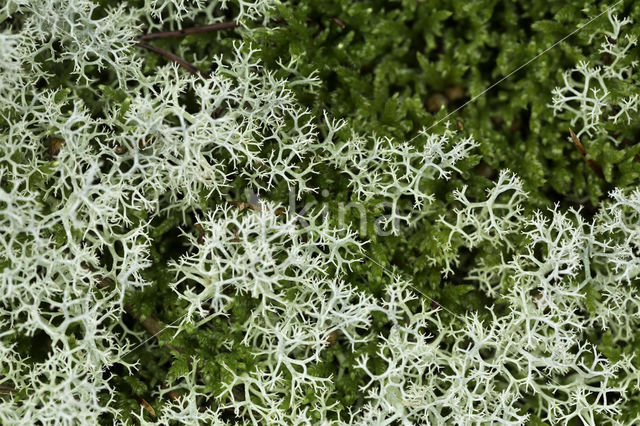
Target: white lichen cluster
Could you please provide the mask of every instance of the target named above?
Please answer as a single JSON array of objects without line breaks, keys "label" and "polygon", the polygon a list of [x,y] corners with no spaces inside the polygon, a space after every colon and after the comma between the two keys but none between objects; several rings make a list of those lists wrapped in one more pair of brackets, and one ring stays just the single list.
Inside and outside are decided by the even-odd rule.
[{"label": "white lichen cluster", "polygon": [[627,17],[621,20],[609,9],[608,14],[611,30],[598,35],[602,38],[599,51],[601,58],[593,63],[581,60],[576,67],[563,73],[563,85],[553,90],[552,108],[555,114],[565,115],[570,118],[571,126],[577,128],[576,134],[579,138],[585,135],[591,139],[601,135],[616,144],[620,142],[614,135],[610,135],[605,125],[607,122],[628,124],[635,123],[640,102],[638,94],[628,95],[624,89],[625,85],[629,88],[631,78],[635,73],[638,64],[636,60],[631,60],[628,52],[637,45],[637,38],[629,34],[622,34],[624,27],[632,22]]},{"label": "white lichen cluster", "polygon": [[[311,179],[319,162],[350,178],[352,192],[360,201],[388,201],[392,207],[387,226],[412,219],[407,203],[422,211],[433,199],[428,182],[449,177],[477,144],[448,130],[441,134],[423,133],[412,143],[355,134],[344,144],[333,139],[346,122],[326,120],[328,136],[321,142],[312,115],[297,103],[287,81],[261,66],[252,47],[236,43],[229,56],[213,58],[211,76],[194,76],[171,64],[148,71],[133,38],[144,29],[178,28],[197,11],[214,23],[213,10],[229,6],[226,1],[148,1],[143,9],[120,6],[99,14],[91,0],[8,1],[0,9],[0,41],[0,382],[0,424],[96,424],[103,415],[123,423],[148,421],[145,408],[127,420],[118,407],[108,367],[118,362],[131,372],[138,367],[122,359],[141,338],[122,322],[125,296],[148,285],[142,274],[151,264],[152,220],[168,214],[195,215],[203,235],[185,234],[191,248],[171,265],[176,279],[168,284],[187,307],[176,333],[226,316],[235,298],[250,298],[255,308],[242,328],[243,340],[224,344],[241,346],[254,357],[254,369],[248,373],[231,371],[219,395],[206,395],[197,375],[198,360],[193,360],[189,374],[153,391],[165,403],[156,420],[161,424],[224,424],[230,413],[254,424],[430,424],[524,423],[529,417],[522,401],[532,401],[537,416],[551,423],[608,421],[612,425],[638,375],[628,355],[609,362],[588,339],[589,333],[610,329],[614,340],[632,340],[640,318],[637,292],[630,284],[639,275],[640,192],[616,192],[592,222],[582,219],[578,212],[553,210],[523,216],[522,201],[527,197],[517,176],[505,170],[484,200],[469,200],[464,188],[454,194],[459,207],[441,221],[450,234],[445,273],[458,262],[457,248],[491,244],[507,253],[492,263],[478,264],[466,278],[499,302],[485,321],[475,312],[460,317],[434,308],[401,277],[391,275],[379,299],[344,280],[366,243],[349,229],[334,229],[318,211],[303,218],[268,202],[245,209],[225,203],[235,182],[262,194],[283,186],[300,196],[315,191]],[[369,378],[360,388],[369,401],[336,418],[335,377],[314,369],[337,334],[350,350],[377,338],[379,343],[376,361],[362,355],[354,366]],[[587,129],[595,129],[599,115],[604,94],[585,85],[576,99]],[[274,1],[235,1],[239,19],[256,20],[274,6]],[[45,343],[41,359],[20,355],[18,344],[27,337]],[[589,82],[622,76],[603,67]],[[373,318],[390,324],[389,330],[377,336]],[[61,86],[54,71],[71,74],[71,83]],[[615,38],[625,22],[612,17]],[[100,73],[113,76],[106,87],[98,79]],[[199,108],[185,107],[187,91]],[[622,42],[619,51],[607,46],[610,55],[625,55]],[[211,199],[221,200],[216,208],[208,207]],[[304,78],[295,84],[313,84]]]},{"label": "white lichen cluster", "polygon": [[[368,331],[374,314],[383,315],[391,325],[389,334],[380,338],[375,365],[366,354],[355,365],[370,377],[359,388],[368,395],[369,403],[341,419],[340,424],[392,424],[399,421],[409,424],[470,424],[487,422],[523,425],[533,414],[552,425],[577,420],[585,424],[617,424],[620,408],[640,381],[640,374],[627,354],[614,361],[607,359],[589,340],[590,333],[609,331],[615,341],[631,341],[640,322],[640,306],[636,289],[631,285],[640,271],[636,242],[640,232],[640,193],[612,192],[610,200],[592,221],[587,221],[576,211],[562,212],[556,208],[525,215],[521,205],[525,197],[518,177],[503,171],[484,201],[469,201],[462,190],[456,198],[464,207],[454,213],[460,223],[445,223],[469,250],[482,240],[505,248],[506,255],[492,264],[477,265],[466,278],[501,303],[488,311],[490,320],[473,313],[443,321],[450,313],[434,307],[399,276],[390,277],[383,299],[374,299],[337,280],[325,278],[326,270],[339,274],[349,263],[342,254],[358,245],[349,233],[338,239],[326,225],[312,225],[308,234],[268,205],[243,217],[234,209],[221,209],[201,221],[208,233],[197,249],[175,265],[177,273],[187,281],[203,283],[183,293],[197,313],[206,298],[214,302],[199,314],[207,320],[223,314],[232,297],[253,297],[259,304],[247,323],[244,344],[255,354],[257,368],[249,374],[233,376],[219,397],[223,406],[257,423],[290,424],[325,420],[330,409],[331,377],[316,376],[312,371],[321,351],[330,345],[330,334],[336,330],[351,345],[377,337]],[[311,409],[300,402],[306,389],[315,395],[315,404]],[[530,400],[537,410],[529,413],[522,409],[522,400]],[[242,384],[243,396],[234,395],[233,388]]]},{"label": "white lichen cluster", "polygon": [[[586,222],[577,211],[560,212],[557,208],[523,217],[517,222],[491,222],[494,195],[511,192],[510,201],[520,191],[514,177],[503,172],[485,202],[470,203],[461,197],[469,218],[458,225],[450,223],[452,234],[464,234],[464,246],[471,249],[479,239],[494,238],[505,243],[511,240],[509,258],[501,257],[493,264],[479,265],[466,277],[502,303],[490,309],[490,320],[481,321],[473,312],[444,327],[438,315],[423,300],[419,310],[407,308],[412,298],[417,298],[406,285],[397,287],[388,307],[396,312],[393,328],[380,346],[378,355],[387,362],[383,373],[369,371],[366,356],[359,363],[373,381],[362,387],[370,394],[371,402],[364,410],[365,424],[408,420],[416,424],[425,419],[432,424],[474,424],[481,423],[524,424],[532,414],[551,424],[579,421],[583,424],[619,424],[617,420],[628,393],[638,386],[640,373],[626,354],[615,361],[608,360],[588,339],[590,333],[609,330],[615,341],[629,341],[640,323],[640,308],[637,291],[632,283],[638,276],[637,243],[633,241],[640,229],[638,218],[638,193],[625,194],[615,190],[611,199],[592,222]],[[520,407],[519,401],[536,400],[537,411],[528,413]],[[523,235],[526,240],[516,249],[517,242]],[[517,202],[511,207],[518,212]]]},{"label": "white lichen cluster", "polygon": [[[388,210],[389,214],[385,215],[380,222],[381,227],[397,233],[401,224],[410,223],[433,201],[434,197],[428,190],[428,183],[436,179],[448,179],[452,173],[460,171],[455,167],[457,163],[467,157],[477,144],[472,137],[463,138],[447,128],[443,134],[428,133],[424,128],[413,141],[399,144],[392,139],[374,136],[368,137],[356,134],[344,143],[326,143],[325,148],[328,152],[331,164],[348,176],[351,188],[358,199],[363,202],[377,201]],[[344,123],[330,123],[339,129]],[[400,203],[404,200],[409,200],[413,203]]]},{"label": "white lichen cluster", "polygon": [[[527,195],[523,188],[521,180],[508,170],[502,170],[499,175],[496,184],[487,190],[487,200],[470,200],[466,195],[467,187],[465,186],[460,190],[454,190],[453,197],[463,208],[454,208],[455,216],[455,223],[448,223],[443,217],[440,221],[450,230],[443,252],[444,274],[452,273],[452,267],[456,262],[456,256],[453,241],[461,240],[466,247],[472,249],[484,244],[493,246],[497,249],[501,246],[510,246],[509,240],[505,238],[507,234],[517,229],[522,220],[523,209],[521,203],[525,200]],[[437,258],[432,260],[437,263]]]}]

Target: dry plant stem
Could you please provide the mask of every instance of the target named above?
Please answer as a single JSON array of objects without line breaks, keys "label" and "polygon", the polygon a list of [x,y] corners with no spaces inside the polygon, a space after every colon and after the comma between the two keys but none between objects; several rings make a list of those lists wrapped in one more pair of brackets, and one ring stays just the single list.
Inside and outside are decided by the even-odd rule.
[{"label": "dry plant stem", "polygon": [[202,73],[197,67],[180,57],[164,49],[153,46],[144,42],[145,41],[173,37],[180,37],[190,35],[223,30],[235,28],[239,26],[239,22],[221,22],[197,27],[193,27],[175,31],[168,31],[145,34],[134,38],[134,40],[138,41],[138,45],[143,48],[161,55],[170,60],[178,64],[193,74],[207,78],[208,74]]},{"label": "dry plant stem", "polygon": [[175,31],[155,32],[136,37],[135,40],[142,41],[173,37],[180,37],[194,34],[198,34],[223,30],[235,28],[239,26],[239,22],[221,22],[197,27],[193,27]]},{"label": "dry plant stem", "polygon": [[570,134],[573,142],[576,147],[582,156],[585,162],[593,171],[598,177],[604,180],[604,175],[600,166],[594,161],[588,158],[587,157],[587,153],[584,147],[571,128],[569,128]]},{"label": "dry plant stem", "polygon": [[5,385],[0,385],[0,394],[12,394],[17,392],[18,390],[15,388],[11,386]]},{"label": "dry plant stem", "polygon": [[164,49],[153,46],[143,42],[138,42],[138,46],[163,56],[169,60],[176,63],[184,68],[191,73],[195,75],[201,76],[204,78],[208,78],[208,74],[202,72],[196,67],[192,64],[185,60],[179,56],[172,53]]}]

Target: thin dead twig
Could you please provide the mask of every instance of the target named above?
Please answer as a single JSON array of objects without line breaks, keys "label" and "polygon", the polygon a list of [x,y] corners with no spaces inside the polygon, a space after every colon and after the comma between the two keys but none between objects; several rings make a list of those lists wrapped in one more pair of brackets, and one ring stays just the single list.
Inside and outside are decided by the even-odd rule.
[{"label": "thin dead twig", "polygon": [[582,156],[585,162],[592,170],[598,177],[604,180],[605,178],[601,167],[594,161],[588,158],[587,159],[587,154],[586,150],[580,141],[571,128],[569,128],[571,138],[574,144]]},{"label": "thin dead twig", "polygon": [[138,46],[163,56],[169,60],[176,63],[191,73],[208,79],[208,74],[202,72],[195,66],[181,57],[167,50],[145,43],[145,41],[174,37],[181,37],[193,34],[199,34],[235,28],[239,26],[239,22],[234,21],[232,22],[224,22],[195,27],[172,31],[166,31],[144,34],[134,38]]},{"label": "thin dead twig", "polygon": [[134,38],[138,41],[153,40],[162,38],[179,37],[195,34],[200,34],[204,33],[236,28],[240,25],[239,22],[223,22],[196,27],[192,27],[174,31],[165,31],[145,34]]},{"label": "thin dead twig", "polygon": [[208,79],[209,75],[202,72],[195,66],[181,57],[173,53],[161,48],[142,42],[137,42],[138,46],[163,56],[169,60],[176,63],[191,73],[195,75],[201,76]]},{"label": "thin dead twig", "polygon": [[19,390],[13,387],[14,386],[6,385],[0,385],[0,394],[11,394],[19,392],[17,391]]}]

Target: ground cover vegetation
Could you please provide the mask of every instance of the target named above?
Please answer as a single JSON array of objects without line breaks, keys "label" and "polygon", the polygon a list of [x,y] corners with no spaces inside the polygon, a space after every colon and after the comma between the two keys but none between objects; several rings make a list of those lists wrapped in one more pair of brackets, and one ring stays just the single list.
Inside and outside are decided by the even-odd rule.
[{"label": "ground cover vegetation", "polygon": [[631,424],[639,419],[638,289],[640,220],[637,49],[639,6],[633,2],[539,1],[220,0],[210,1],[7,0],[0,8],[0,423],[5,424]]}]

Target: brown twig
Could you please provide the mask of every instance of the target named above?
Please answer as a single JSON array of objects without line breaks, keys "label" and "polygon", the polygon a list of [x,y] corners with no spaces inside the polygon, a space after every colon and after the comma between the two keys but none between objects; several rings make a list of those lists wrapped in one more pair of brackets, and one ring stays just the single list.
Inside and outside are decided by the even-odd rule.
[{"label": "brown twig", "polygon": [[198,234],[197,240],[198,244],[203,245],[205,240],[205,231],[202,225],[198,223],[197,222],[194,226]]},{"label": "brown twig", "polygon": [[163,56],[169,60],[176,63],[184,68],[192,74],[201,76],[208,79],[208,74],[202,72],[196,67],[192,64],[185,60],[179,56],[172,53],[164,49],[142,42],[138,42],[138,46]]},{"label": "brown twig", "polygon": [[570,127],[569,129],[571,137],[574,144],[582,156],[585,162],[600,179],[605,179],[603,172],[600,166],[594,161],[588,158],[587,159],[587,154],[586,150],[580,141]]},{"label": "brown twig", "polygon": [[7,385],[0,385],[0,394],[12,394],[17,392],[19,391],[15,388],[11,386]]},{"label": "brown twig", "polygon": [[138,36],[133,39],[139,41],[161,39],[159,38],[180,37],[194,34],[198,34],[223,30],[235,28],[239,26],[239,22],[221,22],[202,26],[194,27],[173,31],[168,31],[151,33]]},{"label": "brown twig", "polygon": [[134,40],[138,42],[138,46],[163,56],[169,60],[176,63],[191,73],[208,79],[208,74],[202,72],[195,66],[179,56],[164,49],[145,43],[144,41],[154,40],[162,38],[177,37],[185,36],[193,34],[198,34],[235,28],[239,26],[239,22],[224,22],[189,28],[173,31],[167,31],[151,33],[135,37]]}]

